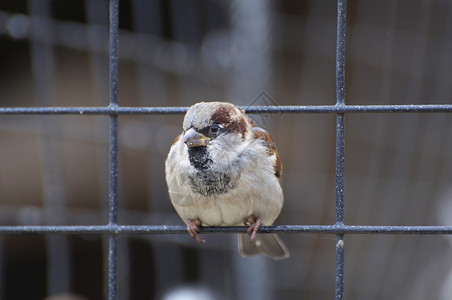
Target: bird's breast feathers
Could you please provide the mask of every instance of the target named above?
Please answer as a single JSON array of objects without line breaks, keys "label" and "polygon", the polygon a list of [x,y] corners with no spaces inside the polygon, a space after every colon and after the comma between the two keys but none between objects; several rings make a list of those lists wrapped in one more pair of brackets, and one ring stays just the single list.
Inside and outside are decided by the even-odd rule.
[{"label": "bird's breast feathers", "polygon": [[[273,175],[274,170],[271,156],[263,156],[270,160],[266,163],[256,160],[256,147],[250,148],[250,151],[245,151],[238,155],[239,159],[229,162],[213,163],[208,170],[197,169],[188,163],[182,165],[179,156],[185,155],[183,146],[176,143],[172,148],[166,161],[167,179],[170,197],[173,204],[179,215],[183,216],[184,221],[199,218],[208,226],[222,226],[243,225],[243,219],[252,214],[259,215],[265,224],[271,224],[279,214],[283,203],[283,194],[278,179]],[[189,161],[187,158],[182,161]]]}]

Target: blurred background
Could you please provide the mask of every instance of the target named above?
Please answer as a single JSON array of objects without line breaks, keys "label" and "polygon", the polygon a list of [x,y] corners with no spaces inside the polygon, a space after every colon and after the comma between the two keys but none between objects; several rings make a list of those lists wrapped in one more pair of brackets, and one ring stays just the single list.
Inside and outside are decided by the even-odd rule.
[{"label": "blurred background", "polygon": [[[120,106],[188,106],[199,101],[225,100],[240,105],[334,105],[335,98],[336,1],[294,0],[274,1],[164,0],[120,0]],[[333,299],[335,280],[335,235],[282,234],[292,254],[290,259],[276,262],[260,257],[246,260],[238,256],[235,235],[205,235],[206,245],[200,245],[187,235],[121,236],[119,256],[119,299]],[[446,113],[346,114],[345,205],[345,223],[372,225],[452,225],[452,118]],[[0,119],[0,225],[103,224],[107,223],[108,187],[108,116],[24,116],[2,115]],[[108,3],[104,0],[1,0],[0,5],[0,107],[64,106],[108,106]],[[452,2],[443,0],[352,0],[347,5],[346,104],[450,104],[452,83]],[[452,299],[452,240],[450,236],[347,235],[345,239],[345,299]],[[94,235],[46,236],[8,235],[0,237],[0,299],[102,299],[104,294],[104,263],[107,253],[103,237]],[[254,119],[274,135],[284,164],[283,185],[286,203],[277,224],[335,224],[335,114],[255,114]],[[119,116],[119,162],[120,224],[183,225],[169,202],[164,175],[164,161],[172,141],[181,131],[182,115]]]}]

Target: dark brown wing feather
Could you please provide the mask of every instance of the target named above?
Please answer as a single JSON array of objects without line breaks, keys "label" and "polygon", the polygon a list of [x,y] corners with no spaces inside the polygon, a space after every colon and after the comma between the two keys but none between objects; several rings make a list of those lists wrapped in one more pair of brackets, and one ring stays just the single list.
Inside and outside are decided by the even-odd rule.
[{"label": "dark brown wing feather", "polygon": [[278,154],[276,147],[276,145],[273,139],[269,133],[265,130],[259,127],[253,127],[252,129],[254,137],[259,140],[263,142],[261,143],[266,146],[268,155],[275,155],[276,157],[274,169],[275,169],[275,175],[279,180],[280,178],[283,170],[282,163]]}]

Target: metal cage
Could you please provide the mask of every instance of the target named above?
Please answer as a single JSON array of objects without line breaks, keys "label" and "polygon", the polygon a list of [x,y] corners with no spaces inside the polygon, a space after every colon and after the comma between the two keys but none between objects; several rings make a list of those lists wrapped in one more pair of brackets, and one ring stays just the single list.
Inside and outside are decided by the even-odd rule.
[{"label": "metal cage", "polygon": [[[117,117],[124,115],[153,115],[184,114],[188,107],[121,107],[118,98],[118,83],[119,7],[119,0],[110,0],[109,22],[109,66],[110,100],[108,106],[84,107],[63,107],[47,106],[44,102],[41,107],[0,107],[0,115],[73,115],[81,118],[85,115],[105,115],[109,117],[109,187],[108,224],[88,226],[82,225],[26,226],[0,226],[0,235],[19,234],[57,235],[82,234],[105,235],[108,240],[108,269],[106,281],[108,285],[108,300],[118,299],[118,238],[123,235],[135,234],[148,235],[160,235],[185,234],[187,229],[183,226],[155,225],[144,226],[134,225],[120,225],[117,220],[120,210],[118,198],[118,175],[121,170],[118,166],[118,128],[121,124]],[[346,0],[337,0],[337,9],[336,88],[336,104],[315,106],[281,106],[277,105],[263,106],[241,106],[249,114],[276,113],[299,114],[336,114],[336,205],[336,223],[331,225],[281,225],[261,227],[259,233],[316,233],[336,236],[336,274],[335,299],[345,299],[344,290],[344,282],[348,279],[344,274],[344,263],[346,256],[344,241],[347,235],[360,234],[388,234],[411,235],[415,234],[442,235],[452,234],[452,226],[386,226],[346,225],[347,221],[344,217],[345,200],[344,195],[344,185],[345,145],[346,138],[345,129],[345,119],[349,114],[428,113],[452,113],[452,104],[426,105],[346,105],[345,55],[346,47]],[[246,227],[203,227],[201,233],[219,234],[224,233],[245,233]],[[31,52],[35,61],[46,62],[46,50],[36,44]],[[44,87],[41,91],[44,98],[48,96]]]}]

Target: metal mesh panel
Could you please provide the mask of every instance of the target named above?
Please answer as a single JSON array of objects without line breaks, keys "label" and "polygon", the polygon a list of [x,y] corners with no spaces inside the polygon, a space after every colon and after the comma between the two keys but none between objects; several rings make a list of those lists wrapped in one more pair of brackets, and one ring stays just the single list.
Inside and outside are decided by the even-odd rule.
[{"label": "metal mesh panel", "polygon": [[[133,36],[127,32],[119,33],[119,2],[114,0],[109,1],[109,102],[107,106],[56,106],[55,44],[83,50],[89,49],[96,99],[108,97],[99,86],[106,85],[104,56],[105,52],[106,20],[105,2],[85,1],[89,27],[51,19],[50,2],[29,0],[30,17],[31,29],[26,38],[30,40],[33,78],[37,96],[37,106],[15,107],[0,107],[0,116],[39,117],[39,131],[44,134],[40,148],[43,154],[42,163],[45,176],[44,190],[46,225],[0,226],[0,235],[36,234],[45,236],[48,242],[48,294],[68,291],[71,280],[70,246],[67,235],[98,235],[104,237],[106,297],[110,299],[126,299],[130,294],[127,283],[121,284],[120,273],[126,275],[129,255],[119,255],[128,251],[127,245],[121,242],[121,237],[140,235],[147,236],[186,234],[186,226],[176,225],[124,225],[118,222],[122,209],[120,205],[121,169],[118,165],[119,133],[122,118],[136,116],[181,115],[187,110],[186,106],[168,106],[172,98],[162,90],[164,79],[152,72],[150,65],[168,63],[164,67],[170,73],[177,73],[209,82],[222,80],[208,77],[208,72],[199,72],[187,65],[185,71],[179,70],[180,66],[200,59],[199,53],[176,43],[162,45],[146,36]],[[256,116],[295,115],[323,114],[336,116],[335,173],[335,225],[279,225],[262,227],[259,233],[281,233],[335,235],[336,251],[335,299],[344,299],[344,288],[347,284],[347,270],[344,277],[346,238],[358,234],[381,235],[452,235],[452,226],[412,225],[389,226],[385,225],[367,225],[365,218],[361,225],[347,225],[344,190],[347,190],[345,148],[347,134],[345,126],[348,116],[392,115],[399,117],[409,114],[415,116],[438,113],[438,122],[423,130],[447,129],[447,118],[452,110],[451,104],[421,104],[420,76],[408,82],[410,94],[405,96],[414,104],[402,105],[380,104],[363,105],[347,104],[345,75],[346,11],[346,0],[337,0],[337,32],[335,65],[336,71],[336,103],[329,105],[281,105],[259,102],[254,105],[241,105],[247,112]],[[68,214],[66,190],[63,183],[59,182],[63,178],[59,145],[55,138],[62,135],[48,118],[67,116],[80,120],[88,116],[108,117],[108,142],[105,136],[103,141],[109,145],[108,208],[103,204],[104,213],[108,211],[107,225],[64,225]],[[248,41],[242,28],[253,28],[254,24],[243,24],[259,15],[263,16],[255,38],[250,42],[254,48],[248,50],[251,57],[237,58],[232,73],[237,75],[230,91],[224,93],[234,100],[242,96],[249,98],[249,86],[243,86],[244,80],[258,73],[253,82],[254,91],[267,85],[269,70],[268,49],[270,42],[264,31],[270,3],[257,1],[248,8],[235,1],[231,8],[236,14],[230,25],[236,36],[237,48]],[[180,8],[175,0],[164,4],[155,1],[148,7],[138,0],[133,6],[136,28],[152,28],[160,34],[167,34],[170,29],[148,24],[163,16],[162,6],[172,13],[173,22],[182,22],[173,29],[172,34],[190,44],[199,40],[200,30],[184,29],[186,22],[195,22],[198,12],[190,6]],[[121,106],[119,99],[119,36],[127,42],[141,43],[145,49],[153,49],[153,45],[158,45],[160,54],[142,52],[140,47],[124,49],[123,57],[145,63],[139,67],[140,80],[150,79],[142,84],[140,94],[147,95],[150,88],[158,97],[150,102],[143,101],[135,106]],[[378,191],[383,194],[383,200],[394,199],[387,207],[399,205],[393,194],[395,189],[389,181],[382,189],[375,185],[380,159],[375,158],[366,176],[369,180],[361,185],[365,195],[371,196]],[[389,177],[396,186],[407,186],[411,167],[403,165],[404,157],[396,157],[394,161],[401,173],[394,173]],[[413,65],[413,74],[423,74],[427,67],[420,62],[428,46],[422,35],[418,39],[414,55],[419,64]],[[412,123],[402,121],[401,126],[400,148],[409,143],[414,149],[417,130],[410,131]],[[245,233],[246,227],[208,227],[201,230],[202,234]],[[388,69],[392,62],[383,62],[383,101],[389,95],[391,80]],[[437,173],[426,160],[420,167],[429,177],[448,178]],[[194,83],[188,79],[181,82],[179,87],[181,95],[193,88]],[[21,21],[18,16],[2,13],[1,18],[11,23]],[[377,144],[383,145],[383,127],[376,127]],[[395,5],[391,4],[388,18],[393,27],[395,22]],[[105,134],[105,122],[96,120],[95,125],[100,134]],[[366,205],[358,210],[370,218],[373,212]],[[428,15],[421,15],[421,28],[428,28]],[[153,18],[147,19],[139,12],[148,9],[154,13]],[[18,24],[9,34],[22,35]],[[186,62],[171,62],[175,56],[181,56]],[[261,66],[258,70],[251,70],[245,63]],[[439,97],[449,98],[447,91],[439,91]],[[153,186],[153,192],[159,196],[161,187]],[[394,40],[390,32],[387,36],[389,46]],[[430,1],[421,1],[426,12]],[[428,197],[427,189],[419,188],[419,192]],[[156,249],[154,255],[164,257],[163,252]],[[253,58],[254,49],[262,50]],[[100,151],[98,155],[101,159],[106,155]],[[223,295],[225,299],[237,295]],[[385,296],[380,292],[375,298]],[[441,76],[436,82],[445,81]],[[178,55],[166,57],[169,53]],[[152,61],[156,57],[162,61]]]}]

